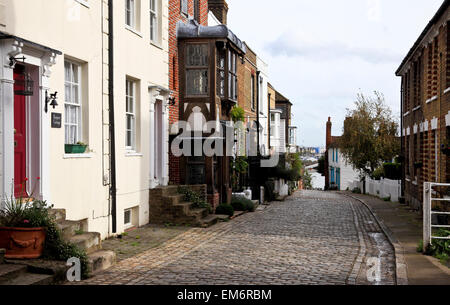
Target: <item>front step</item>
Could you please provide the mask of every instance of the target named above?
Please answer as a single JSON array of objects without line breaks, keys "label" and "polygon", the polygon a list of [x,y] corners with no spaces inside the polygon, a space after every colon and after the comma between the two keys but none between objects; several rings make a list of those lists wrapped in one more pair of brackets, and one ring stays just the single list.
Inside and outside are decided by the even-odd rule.
[{"label": "front step", "polygon": [[0,266],[0,285],[6,285],[9,281],[13,280],[18,277],[19,277],[27,272],[27,266],[23,265],[5,264],[4,264]]},{"label": "front step", "polygon": [[218,223],[220,219],[221,218],[215,215],[210,215],[200,220],[199,225],[199,226],[203,228],[207,228],[214,225]]},{"label": "front step", "polygon": [[24,273],[24,274],[16,278],[6,282],[3,285],[17,286],[18,285],[22,286],[27,285],[49,285],[54,283],[54,281],[53,276],[49,275],[42,274]]},{"label": "front step", "polygon": [[107,269],[114,265],[116,262],[116,254],[114,251],[100,250],[88,255],[88,260],[89,268],[91,272],[91,275],[94,275],[99,272]]},{"label": "front step", "polygon": [[76,235],[77,231],[80,231],[82,227],[81,222],[77,221],[73,221],[65,220],[57,223],[58,228],[61,230],[62,236],[64,239],[69,240],[72,236]]},{"label": "front step", "polygon": [[56,222],[66,221],[66,210],[64,209],[51,209],[49,212],[50,215],[54,217]]},{"label": "front step", "polygon": [[69,241],[77,246],[81,249],[85,250],[88,254],[90,254],[101,249],[101,237],[100,233],[94,232],[87,232],[89,233],[85,233],[77,235],[72,236],[69,240]]}]

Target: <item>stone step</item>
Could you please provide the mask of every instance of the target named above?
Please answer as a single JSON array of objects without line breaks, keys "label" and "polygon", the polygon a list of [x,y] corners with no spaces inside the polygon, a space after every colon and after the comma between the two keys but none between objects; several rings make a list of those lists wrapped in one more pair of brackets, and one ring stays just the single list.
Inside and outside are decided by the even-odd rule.
[{"label": "stone step", "polygon": [[76,235],[77,231],[81,231],[82,226],[81,222],[77,221],[73,221],[65,220],[57,223],[58,228],[61,230],[62,236],[65,240],[68,240],[75,235]]},{"label": "stone step", "polygon": [[22,286],[33,285],[49,285],[54,283],[54,280],[52,275],[39,274],[29,273],[25,273],[3,284],[6,285],[18,285]]},{"label": "stone step", "polygon": [[202,209],[198,208],[196,209],[191,209],[187,215],[189,216],[193,216],[198,219],[206,218],[208,215],[208,210],[206,209]]},{"label": "stone step", "polygon": [[8,282],[22,275],[27,272],[27,266],[23,265],[9,264],[4,264],[0,265],[0,285],[4,285]]},{"label": "stone step", "polygon": [[184,202],[184,195],[179,194],[177,195],[164,196],[162,197],[163,201],[166,201],[168,205],[176,205],[181,203]]},{"label": "stone step", "polygon": [[113,251],[101,250],[92,253],[88,255],[89,268],[91,272],[91,275],[94,275],[99,272],[107,269],[113,266],[116,262],[116,253]]},{"label": "stone step", "polygon": [[51,215],[55,217],[56,222],[58,222],[66,220],[66,210],[64,209],[52,209],[49,211],[50,215]]},{"label": "stone step", "polygon": [[88,254],[90,254],[101,249],[101,237],[100,233],[94,232],[88,232],[81,234],[72,236],[69,240],[69,241],[77,246],[81,249],[85,250]]},{"label": "stone step", "polygon": [[189,202],[181,202],[183,203],[179,203],[172,206],[177,210],[181,211],[184,215],[188,215],[189,211],[190,211],[193,204]]},{"label": "stone step", "polygon": [[178,186],[167,186],[162,188],[162,194],[163,196],[167,196],[178,195]]},{"label": "stone step", "polygon": [[201,227],[206,228],[214,225],[217,224],[220,218],[218,216],[214,215],[210,215],[200,220],[199,225]]}]

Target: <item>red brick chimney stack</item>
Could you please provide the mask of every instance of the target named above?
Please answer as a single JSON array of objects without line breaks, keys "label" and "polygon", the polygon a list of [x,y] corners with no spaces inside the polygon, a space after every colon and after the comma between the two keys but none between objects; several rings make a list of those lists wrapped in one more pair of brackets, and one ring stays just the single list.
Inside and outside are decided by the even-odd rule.
[{"label": "red brick chimney stack", "polygon": [[227,0],[209,0],[208,3],[208,8],[222,24],[227,25],[227,21],[228,5],[226,1]]},{"label": "red brick chimney stack", "polygon": [[326,126],[326,147],[328,148],[329,145],[332,141],[332,126],[331,117],[329,117]]}]

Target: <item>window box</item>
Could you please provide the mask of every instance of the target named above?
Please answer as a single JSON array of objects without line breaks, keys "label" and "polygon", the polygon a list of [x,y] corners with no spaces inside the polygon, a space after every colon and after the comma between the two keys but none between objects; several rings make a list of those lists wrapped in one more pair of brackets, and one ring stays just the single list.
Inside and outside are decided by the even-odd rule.
[{"label": "window box", "polygon": [[88,145],[76,144],[65,144],[65,153],[68,154],[82,154],[86,152],[87,146]]}]

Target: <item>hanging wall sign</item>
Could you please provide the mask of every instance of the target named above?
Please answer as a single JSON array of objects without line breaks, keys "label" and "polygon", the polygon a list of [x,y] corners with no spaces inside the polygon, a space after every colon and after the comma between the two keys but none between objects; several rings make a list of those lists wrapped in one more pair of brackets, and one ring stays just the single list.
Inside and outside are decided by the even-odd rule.
[{"label": "hanging wall sign", "polygon": [[62,126],[62,114],[60,113],[51,113],[51,127],[54,128],[61,128]]}]

